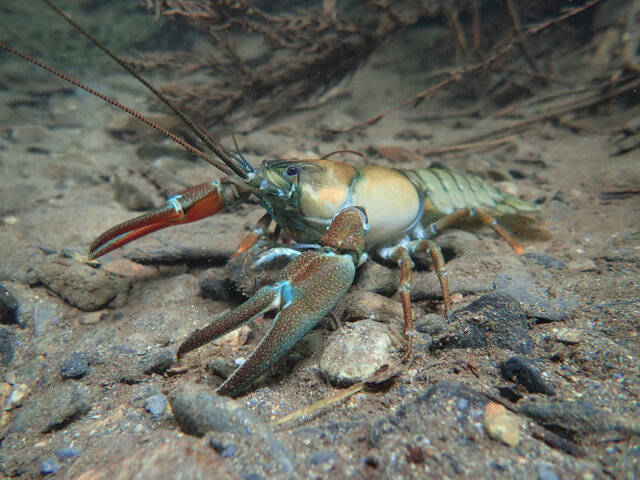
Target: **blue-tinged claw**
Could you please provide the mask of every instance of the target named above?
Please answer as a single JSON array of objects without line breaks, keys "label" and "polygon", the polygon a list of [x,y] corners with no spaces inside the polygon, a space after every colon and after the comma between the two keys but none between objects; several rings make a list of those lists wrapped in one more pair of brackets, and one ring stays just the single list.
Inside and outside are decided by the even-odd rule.
[{"label": "blue-tinged claw", "polygon": [[270,310],[279,310],[268,332],[248,358],[218,389],[218,394],[235,397],[266,371],[312,329],[318,322],[332,310],[351,285],[355,275],[355,268],[364,248],[366,216],[362,210],[356,207],[349,207],[338,214],[319,243],[324,249],[306,251],[289,263],[280,273],[278,279],[273,286],[264,287],[248,300],[208,326],[188,337],[178,350],[178,357],[235,329]]}]

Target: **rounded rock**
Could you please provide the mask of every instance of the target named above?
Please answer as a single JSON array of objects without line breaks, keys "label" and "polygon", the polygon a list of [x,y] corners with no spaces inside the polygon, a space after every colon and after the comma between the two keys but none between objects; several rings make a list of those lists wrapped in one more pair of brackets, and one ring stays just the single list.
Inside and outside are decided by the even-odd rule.
[{"label": "rounded rock", "polygon": [[370,320],[364,320],[351,324],[345,324],[342,329],[333,335],[323,353],[320,363],[320,373],[334,385],[341,387],[348,386],[373,376],[377,370],[383,366],[392,363],[390,351],[394,345],[392,338],[386,325]]},{"label": "rounded rock", "polygon": [[88,365],[87,360],[84,354],[77,352],[75,352],[65,359],[62,364],[60,368],[60,372],[63,378],[81,378],[87,373],[88,369]]}]

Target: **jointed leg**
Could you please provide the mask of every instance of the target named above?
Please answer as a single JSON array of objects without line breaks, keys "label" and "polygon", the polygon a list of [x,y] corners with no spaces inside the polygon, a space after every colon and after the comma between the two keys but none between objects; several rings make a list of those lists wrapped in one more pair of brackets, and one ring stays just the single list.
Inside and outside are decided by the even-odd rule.
[{"label": "jointed leg", "polygon": [[423,252],[430,255],[434,266],[434,270],[440,283],[443,299],[445,317],[450,317],[452,314],[452,309],[451,296],[448,278],[448,274],[445,261],[440,248],[436,243],[428,239],[422,239],[410,243],[409,248],[411,253],[418,252],[422,253]]},{"label": "jointed leg", "polygon": [[252,231],[245,235],[238,246],[237,251],[230,257],[233,258],[240,254],[245,252],[255,245],[258,240],[265,235],[268,230],[272,220],[271,215],[267,213],[261,217]]},{"label": "jointed leg", "polygon": [[506,241],[518,255],[522,254],[523,248],[513,237],[500,226],[495,218],[483,210],[475,207],[467,207],[453,212],[433,223],[426,229],[434,236],[446,229],[451,227],[457,223],[470,217],[476,215],[480,218],[484,225],[488,226],[493,229],[496,233]]},{"label": "jointed leg", "polygon": [[412,283],[412,273],[413,263],[406,248],[398,245],[391,253],[389,258],[397,263],[401,270],[401,276],[399,290],[403,309],[404,319],[404,334],[407,341],[407,349],[403,361],[407,362],[411,362],[412,352],[413,336],[414,332],[413,327],[413,317],[410,294]]}]

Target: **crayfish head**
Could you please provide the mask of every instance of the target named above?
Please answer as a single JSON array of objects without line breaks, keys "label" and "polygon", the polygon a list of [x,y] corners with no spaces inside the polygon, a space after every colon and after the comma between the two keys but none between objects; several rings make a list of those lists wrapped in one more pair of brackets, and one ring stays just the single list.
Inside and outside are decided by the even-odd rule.
[{"label": "crayfish head", "polygon": [[335,216],[330,226],[320,240],[320,245],[331,248],[338,253],[351,254],[354,258],[354,264],[359,264],[360,258],[364,250],[365,244],[365,236],[369,229],[368,218],[365,209],[362,207],[351,206],[343,209]]}]

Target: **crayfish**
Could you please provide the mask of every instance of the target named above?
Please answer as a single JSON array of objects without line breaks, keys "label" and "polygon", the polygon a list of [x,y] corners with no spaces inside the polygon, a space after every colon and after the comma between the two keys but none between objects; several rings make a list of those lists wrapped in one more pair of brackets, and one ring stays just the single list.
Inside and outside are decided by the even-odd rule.
[{"label": "crayfish", "polygon": [[271,255],[285,255],[293,259],[281,272],[273,285],[264,287],[248,300],[207,327],[192,334],[179,348],[178,357],[270,310],[279,310],[269,331],[245,362],[218,389],[219,394],[236,396],[288,351],[316,324],[331,311],[352,284],[356,267],[372,256],[395,263],[402,269],[399,290],[402,303],[408,347],[404,359],[410,359],[413,322],[410,297],[413,264],[411,255],[423,252],[431,256],[441,286],[445,315],[451,315],[452,307],[446,268],[441,250],[432,239],[444,230],[472,216],[476,216],[503,238],[520,254],[522,248],[497,222],[494,216],[537,210],[537,206],[502,192],[481,180],[440,168],[400,169],[368,165],[361,167],[327,159],[265,160],[256,169],[240,152],[228,149],[195,123],[185,113],[122,60],[109,51],[58,9],[45,0],[53,9],[146,86],[176,114],[217,158],[176,136],[154,122],[98,92],[3,44],[1,48],[33,63],[124,110],[213,165],[228,177],[192,187],[172,197],[159,208],[109,229],[98,237],[89,247],[89,259],[95,259],[142,236],[166,227],[196,221],[255,196],[266,212],[256,227],[239,245],[238,252],[249,251],[268,231],[274,220],[283,236],[306,249],[303,253],[293,248],[280,248]]}]

